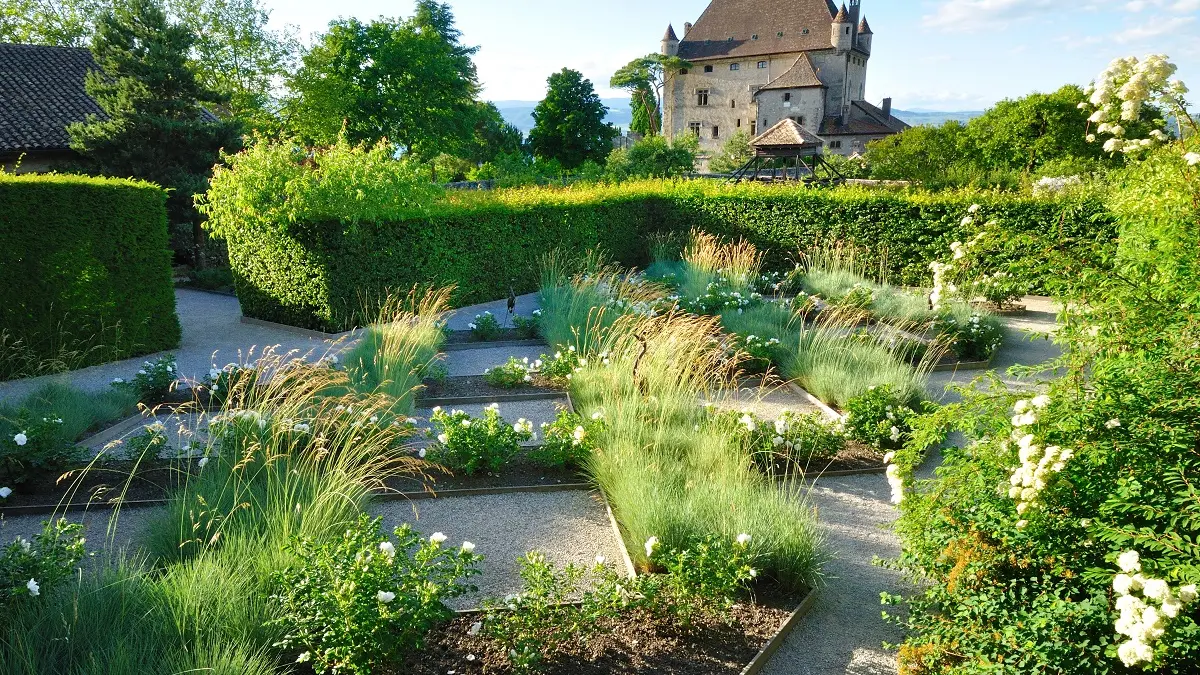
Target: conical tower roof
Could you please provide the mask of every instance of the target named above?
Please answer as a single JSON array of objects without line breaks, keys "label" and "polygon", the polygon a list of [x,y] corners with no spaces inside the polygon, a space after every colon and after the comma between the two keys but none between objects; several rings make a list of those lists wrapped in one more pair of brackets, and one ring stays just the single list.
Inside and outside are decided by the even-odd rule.
[{"label": "conical tower roof", "polygon": [[843,3],[838,13],[834,18],[833,23],[850,23],[849,14],[846,7],[844,3]]},{"label": "conical tower roof", "polygon": [[673,28],[673,25],[669,24],[663,39],[663,41],[674,41],[678,42],[678,38]]},{"label": "conical tower roof", "polygon": [[860,23],[858,31],[861,34],[872,34],[873,32],[870,28],[865,16]]}]

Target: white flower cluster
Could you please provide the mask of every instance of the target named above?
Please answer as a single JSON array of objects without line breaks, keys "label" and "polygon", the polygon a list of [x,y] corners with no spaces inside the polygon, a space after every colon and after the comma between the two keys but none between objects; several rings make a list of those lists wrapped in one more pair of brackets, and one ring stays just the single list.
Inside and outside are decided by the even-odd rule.
[{"label": "white flower cluster", "polygon": [[1042,177],[1032,185],[1032,191],[1034,195],[1049,195],[1063,192],[1070,188],[1078,186],[1082,184],[1082,179],[1076,175],[1071,176],[1055,177]]},{"label": "white flower cluster", "polygon": [[1200,153],[1193,152],[1189,152],[1184,155],[1184,159],[1188,166],[1195,166],[1200,165]]},{"label": "white flower cluster", "polygon": [[[884,454],[883,462],[886,468],[885,475],[891,489],[891,503],[898,505],[902,502],[904,495],[904,487],[899,466],[894,463],[895,451]],[[894,440],[898,440],[898,428],[892,426]]]},{"label": "white flower cluster", "polygon": [[933,309],[936,310],[941,307],[942,300],[951,296],[956,290],[954,285],[947,282],[946,277],[947,273],[953,269],[953,265],[937,261],[933,261],[930,266],[933,273],[933,289],[929,298]]},{"label": "white flower cluster", "polygon": [[1117,563],[1122,571],[1113,578],[1113,588],[1117,596],[1115,605],[1120,614],[1114,625],[1116,633],[1130,638],[1118,646],[1118,656],[1127,667],[1150,664],[1155,660],[1154,645],[1165,634],[1168,623],[1179,615],[1184,606],[1196,601],[1198,587],[1194,584],[1184,585],[1173,591],[1165,580],[1147,577],[1142,574],[1139,553],[1134,550],[1127,550],[1118,557]]},{"label": "white flower cluster", "polygon": [[[1044,448],[1036,445],[1034,436],[1025,429],[1038,421],[1038,411],[1049,406],[1050,398],[1045,395],[1039,395],[1030,400],[1018,400],[1014,407],[1012,439],[1018,443],[1018,453],[1021,465],[1014,470],[1010,479],[1009,497],[1017,501],[1017,513],[1023,516],[1030,510],[1040,507],[1039,496],[1053,474],[1061,472],[1069,460],[1073,458],[1073,450],[1051,446]],[[1021,530],[1028,525],[1028,521],[1022,517],[1015,525]]]},{"label": "white flower cluster", "polygon": [[1126,137],[1127,129],[1121,123],[1139,120],[1143,106],[1151,104],[1166,104],[1182,110],[1182,96],[1189,91],[1182,81],[1170,78],[1178,68],[1168,61],[1166,56],[1151,54],[1140,60],[1135,57],[1124,57],[1113,60],[1086,91],[1090,99],[1078,105],[1083,110],[1090,105],[1094,110],[1088,121],[1096,125],[1094,134],[1088,134],[1088,142],[1096,142],[1098,133],[1112,136],[1104,144],[1104,152],[1135,154],[1169,139],[1161,130],[1152,130],[1148,138],[1134,139]]}]

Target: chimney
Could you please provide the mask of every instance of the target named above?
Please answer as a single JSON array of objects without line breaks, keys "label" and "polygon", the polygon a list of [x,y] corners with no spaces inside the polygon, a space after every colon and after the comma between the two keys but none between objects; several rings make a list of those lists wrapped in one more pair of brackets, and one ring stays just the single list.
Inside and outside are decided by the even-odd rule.
[{"label": "chimney", "polygon": [[693,24],[689,22],[685,22],[683,25],[683,30],[685,38],[686,36],[690,30]]},{"label": "chimney", "polygon": [[888,97],[883,99],[881,108],[884,115],[890,117],[891,115],[892,102],[892,98]]}]

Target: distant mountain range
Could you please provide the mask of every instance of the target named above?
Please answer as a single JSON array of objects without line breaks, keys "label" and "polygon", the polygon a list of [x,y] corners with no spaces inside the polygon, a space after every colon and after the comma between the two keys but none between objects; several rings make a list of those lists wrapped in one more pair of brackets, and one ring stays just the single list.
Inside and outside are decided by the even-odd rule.
[{"label": "distant mountain range", "polygon": [[[919,108],[914,110],[894,110],[892,114],[911,125],[939,125],[949,120],[956,120],[964,122],[981,115],[984,111],[933,111]],[[506,120],[527,135],[534,125],[532,113],[538,102],[534,101],[505,100],[493,102]],[[627,130],[633,118],[628,98],[602,98],[602,102],[609,110],[606,120],[618,128]]]}]

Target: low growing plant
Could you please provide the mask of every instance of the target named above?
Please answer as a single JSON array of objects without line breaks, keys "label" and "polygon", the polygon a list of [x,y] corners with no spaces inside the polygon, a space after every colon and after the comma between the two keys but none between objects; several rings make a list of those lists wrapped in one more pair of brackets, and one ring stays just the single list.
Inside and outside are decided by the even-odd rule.
[{"label": "low growing plant", "polygon": [[0,419],[0,468],[0,479],[7,483],[22,483],[34,472],[61,468],[79,457],[79,452],[70,439],[64,438],[61,429],[63,422],[62,418],[40,417],[25,408],[19,410],[13,419]]},{"label": "low growing plant", "polygon": [[846,407],[846,415],[844,419],[845,432],[849,438],[861,442],[881,452],[902,448],[911,436],[912,424],[918,413],[896,394],[890,386],[884,385],[871,388],[865,393],[850,400]]},{"label": "low growing plant", "polygon": [[1004,326],[994,315],[963,311],[966,307],[961,307],[942,312],[933,327],[948,345],[952,353],[961,361],[989,361],[1004,343]]},{"label": "low growing plant", "polygon": [[522,339],[537,339],[540,335],[539,318],[542,316],[542,309],[534,309],[529,317],[518,315],[513,315],[513,327]]},{"label": "low growing plant", "polygon": [[437,443],[429,452],[430,459],[452,470],[471,475],[483,470],[497,472],[520,450],[520,443],[533,439],[532,423],[521,419],[511,426],[500,416],[498,403],[487,407],[482,418],[474,419],[464,411],[454,410],[448,412],[436,407],[430,419],[432,427],[429,432],[430,437],[436,438]]},{"label": "low growing plant", "polygon": [[472,339],[478,341],[488,341],[495,340],[503,331],[501,324],[490,311],[486,311],[475,316],[473,321],[468,324]]},{"label": "low growing plant", "polygon": [[499,366],[488,368],[484,373],[485,381],[492,386],[505,389],[513,389],[526,386],[533,381],[533,375],[541,363],[536,361],[531,365],[527,356],[522,360],[518,360],[514,357],[510,357],[506,363]]},{"label": "low growing plant", "polygon": [[529,451],[530,459],[544,466],[557,468],[582,466],[595,450],[597,441],[604,428],[603,414],[598,411],[587,418],[566,410],[560,410],[554,422],[541,424],[543,443]]},{"label": "low growing plant", "polygon": [[276,645],[296,654],[297,663],[311,662],[315,671],[366,675],[403,660],[404,656],[421,648],[427,632],[454,615],[443,602],[474,589],[463,582],[477,572],[482,556],[474,553],[474,545],[466,541],[459,547],[443,547],[446,537],[438,532],[425,540],[406,523],[393,531],[394,541],[380,532],[381,519],[363,515],[337,540],[319,542],[302,537],[291,546],[298,564],[273,576],[276,593],[271,599],[278,609],[278,617],[269,623],[285,633]]},{"label": "low growing plant", "polygon": [[759,467],[769,472],[782,468],[785,473],[795,469],[805,471],[813,460],[830,460],[845,448],[846,438],[837,425],[828,421],[821,413],[815,412],[803,414],[784,410],[778,418],[772,421],[761,420],[751,413],[725,412],[725,416],[735,421],[732,425],[743,448]]},{"label": "low growing plant", "polygon": [[14,604],[37,598],[71,577],[84,554],[84,540],[80,535],[83,526],[61,519],[44,522],[42,532],[35,536],[32,542],[20,536],[0,551],[0,611],[7,613]]},{"label": "low growing plant", "polygon": [[120,388],[127,388],[135,392],[138,396],[140,401],[150,403],[160,402],[172,392],[178,376],[175,355],[166,355],[150,361],[145,361],[132,380],[128,382],[118,378],[113,381],[113,386]]},{"label": "low growing plant", "polygon": [[[543,363],[540,371],[543,375],[560,385],[570,380],[574,374],[582,369],[588,361],[581,357],[574,345],[560,345],[552,357],[542,354],[539,360]],[[606,354],[603,358],[607,358]]]}]

